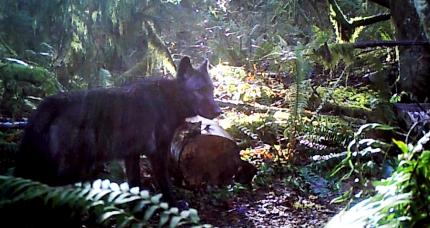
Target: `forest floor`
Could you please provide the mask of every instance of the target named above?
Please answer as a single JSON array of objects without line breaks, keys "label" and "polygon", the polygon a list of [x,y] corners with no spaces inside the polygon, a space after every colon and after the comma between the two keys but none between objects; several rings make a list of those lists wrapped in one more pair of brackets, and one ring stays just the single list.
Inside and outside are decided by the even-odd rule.
[{"label": "forest floor", "polygon": [[278,179],[274,181],[271,185],[265,188],[260,188],[252,190],[248,189],[227,200],[212,202],[207,198],[194,199],[194,202],[191,202],[191,206],[197,209],[202,220],[217,227],[323,227],[325,223],[339,211],[340,207],[334,204],[330,204],[331,198],[322,198],[312,194],[306,195],[288,187]]}]

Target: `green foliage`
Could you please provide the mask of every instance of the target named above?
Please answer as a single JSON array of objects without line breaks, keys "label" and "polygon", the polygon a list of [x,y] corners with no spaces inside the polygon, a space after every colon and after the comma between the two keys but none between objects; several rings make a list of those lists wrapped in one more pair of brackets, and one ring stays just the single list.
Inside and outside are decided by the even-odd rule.
[{"label": "green foliage", "polygon": [[4,175],[5,173],[9,172],[12,167],[14,166],[15,162],[16,155],[18,150],[18,144],[17,142],[21,133],[21,131],[4,132],[0,131],[0,175]]},{"label": "green foliage", "polygon": [[247,188],[241,184],[239,183],[234,183],[234,184],[226,186],[227,187],[217,188],[212,191],[211,192],[210,196],[212,200],[215,204],[219,203],[220,201],[222,202],[232,198],[236,195],[247,190]]},{"label": "green foliage", "polygon": [[[365,40],[371,40],[372,38],[377,40],[382,39],[387,40],[388,37],[393,37],[393,32],[389,22],[380,22],[377,27],[375,26],[359,26],[365,21],[370,19],[376,15],[381,15],[387,11],[380,8],[382,7],[377,7],[376,4],[368,4],[368,1],[357,0],[347,1],[343,1],[329,0],[330,8],[330,21],[331,21],[336,33],[336,38],[339,43],[348,42],[355,42],[359,37]],[[369,16],[362,16],[364,15],[371,15]],[[367,31],[363,32],[366,28]]]},{"label": "green foliage", "polygon": [[219,64],[211,70],[211,74],[215,79],[217,83],[217,92],[215,95],[220,95],[221,92],[228,94],[230,100],[246,102],[247,103],[257,103],[265,105],[271,104],[274,97],[274,93],[272,89],[264,83],[264,76],[254,75],[250,73],[247,74],[242,67],[235,67]]},{"label": "green foliage", "polygon": [[219,1],[214,5],[210,5],[209,9],[210,13],[208,19],[209,34],[205,34],[208,38],[208,45],[214,52],[214,59],[229,63],[234,66],[249,65],[259,60],[264,56],[270,59],[270,53],[280,53],[285,51],[286,46],[293,46],[310,36],[312,24],[315,23],[320,27],[324,27],[328,22],[328,16],[323,13],[326,3],[319,1],[307,1],[289,0],[287,1]]},{"label": "green foliage", "polygon": [[[426,150],[425,145],[430,141],[430,132],[424,135],[415,145],[405,143],[399,140],[393,140],[394,144],[399,148],[401,152],[398,156],[398,161],[395,167],[395,170],[390,177],[373,183],[376,189],[376,194],[369,198],[359,203],[350,209],[344,211],[337,215],[329,222],[328,227],[337,227],[343,224],[374,227],[378,226],[397,227],[420,227],[428,225],[430,220],[429,215],[429,206],[430,200],[428,196],[430,192],[430,170],[428,165],[430,161],[430,151]],[[379,125],[369,125],[362,128],[363,129],[367,127],[387,129],[390,127]],[[382,147],[377,147],[373,149],[367,146],[365,150],[385,149]]]},{"label": "green foliage", "polygon": [[227,116],[229,123],[223,125],[233,137],[240,138],[244,141],[241,143],[245,145],[250,144],[250,141],[255,140],[261,140],[264,142],[272,144],[276,142],[276,134],[280,132],[281,128],[272,115],[264,114],[257,114],[259,113],[251,115],[239,114],[234,114],[231,116]]},{"label": "green foliage", "polygon": [[368,110],[370,110],[374,108],[379,97],[378,93],[374,91],[367,88],[363,88],[355,89],[351,87],[337,86],[331,91],[324,87],[318,87],[317,90],[318,94],[322,97],[328,96],[327,101],[341,106],[358,108]]},{"label": "green foliage", "polygon": [[265,187],[266,186],[270,186],[270,185],[272,182],[271,178],[275,175],[275,172],[273,164],[264,162],[260,164],[256,177],[254,178],[254,182],[257,186],[261,186]]},{"label": "green foliage", "polygon": [[302,131],[299,135],[303,135],[305,139],[315,143],[326,144],[333,146],[343,147],[347,145],[352,138],[354,134],[353,129],[353,124],[341,118],[334,116],[323,115],[319,115],[312,118],[303,118],[303,124]]},{"label": "green foliage", "polygon": [[326,68],[334,69],[339,63],[344,63],[348,66],[355,62],[355,57],[353,44],[350,43],[332,44],[327,45],[327,43],[323,43],[319,48],[314,51],[314,53],[322,62]]},{"label": "green foliage", "polygon": [[[7,50],[16,50],[16,55],[25,60],[37,62],[55,70],[60,82],[69,89],[83,86],[96,87],[106,85],[99,73],[101,69],[117,74],[125,71],[142,62],[150,62],[145,69],[138,72],[141,76],[153,73],[154,69],[163,67],[170,73],[175,74],[175,67],[169,51],[159,34],[159,29],[164,21],[159,20],[155,17],[160,11],[164,11],[164,17],[173,14],[168,13],[169,9],[165,5],[171,4],[158,1],[115,0],[101,1],[64,1],[50,0],[41,2],[22,0],[15,1],[3,0],[0,9],[0,38],[5,49],[1,56],[11,57]],[[111,83],[116,81],[111,79]]]},{"label": "green foliage", "polygon": [[[130,188],[126,183],[119,185],[106,180],[98,180],[90,184],[59,187],[50,187],[44,184],[20,178],[8,176],[0,176],[0,212],[3,224],[14,224],[14,226],[60,226],[66,224],[74,226],[121,227],[139,227],[146,226],[175,227],[183,225],[199,225],[199,218],[196,210],[192,209],[181,211],[174,207],[169,207],[167,203],[160,201],[161,195],[151,196],[148,191],[140,191],[136,188]],[[16,220],[17,214],[26,219]]]},{"label": "green foliage", "polygon": [[1,85],[0,89],[2,97],[1,104],[2,113],[13,117],[25,111],[30,111],[35,108],[38,101],[43,97],[62,91],[62,86],[55,77],[53,73],[42,67],[31,65],[17,59],[7,58],[5,62],[0,62],[0,79]]},{"label": "green foliage", "polygon": [[295,136],[294,133],[297,129],[301,127],[301,122],[300,117],[304,109],[307,104],[306,93],[306,86],[307,85],[305,79],[307,78],[310,66],[309,65],[304,58],[300,47],[299,46],[295,53],[296,58],[295,61],[295,69],[294,67],[295,75],[294,87],[290,90],[292,91],[291,101],[292,105],[290,113],[294,127],[288,130],[292,130],[293,134],[290,133],[292,131],[284,132],[284,136],[288,138],[288,137]]},{"label": "green foliage", "polygon": [[345,169],[350,170],[339,179],[341,180],[345,180],[349,178],[354,174],[354,176],[358,176],[359,180],[363,181],[366,174],[370,172],[375,172],[374,168],[371,164],[367,163],[362,164],[360,161],[360,158],[366,156],[371,156],[375,153],[385,153],[390,148],[390,144],[387,143],[380,140],[365,138],[363,140],[363,132],[370,129],[371,130],[392,131],[396,128],[386,125],[380,124],[373,123],[375,124],[366,124],[362,126],[355,132],[352,140],[349,144],[347,148],[347,155],[335,168],[331,174],[333,176],[339,173]]},{"label": "green foliage", "polygon": [[306,105],[306,101],[304,101],[303,89],[304,91],[305,89],[304,84],[309,72],[310,68],[309,63],[304,59],[303,54],[300,47],[296,50],[295,75],[294,98],[293,114],[296,115],[300,114],[303,110],[303,109]]}]

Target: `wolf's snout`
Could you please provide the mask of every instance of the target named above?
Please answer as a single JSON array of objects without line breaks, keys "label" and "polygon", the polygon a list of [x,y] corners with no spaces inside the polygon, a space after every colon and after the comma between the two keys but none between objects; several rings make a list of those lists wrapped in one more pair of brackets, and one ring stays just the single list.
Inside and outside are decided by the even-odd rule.
[{"label": "wolf's snout", "polygon": [[222,114],[222,112],[221,108],[217,106],[215,110],[215,115],[218,116]]},{"label": "wolf's snout", "polygon": [[209,102],[211,103],[208,103],[199,109],[199,115],[206,118],[211,119],[218,117],[222,112],[221,108],[214,102]]}]

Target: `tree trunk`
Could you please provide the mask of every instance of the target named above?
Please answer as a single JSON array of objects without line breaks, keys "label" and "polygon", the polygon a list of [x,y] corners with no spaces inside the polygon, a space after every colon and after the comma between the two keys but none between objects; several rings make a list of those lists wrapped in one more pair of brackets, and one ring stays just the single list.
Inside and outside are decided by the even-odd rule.
[{"label": "tree trunk", "polygon": [[[427,46],[401,46],[396,49],[398,50],[399,62],[400,84],[401,90],[412,93],[419,101],[424,101],[425,98],[430,98],[430,48]],[[422,41],[426,40],[419,18],[414,7],[413,0],[391,0],[390,5],[391,12],[393,23],[395,27],[396,35],[396,40],[409,40]]]}]

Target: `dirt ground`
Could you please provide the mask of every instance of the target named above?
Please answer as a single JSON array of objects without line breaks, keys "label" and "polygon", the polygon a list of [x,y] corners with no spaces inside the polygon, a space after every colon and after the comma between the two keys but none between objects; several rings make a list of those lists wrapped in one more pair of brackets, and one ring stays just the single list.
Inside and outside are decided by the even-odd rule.
[{"label": "dirt ground", "polygon": [[267,188],[247,189],[239,193],[228,199],[220,200],[211,199],[207,196],[194,198],[190,203],[190,206],[197,209],[202,220],[217,227],[323,227],[326,222],[340,210],[339,206],[330,204],[331,198],[323,198],[313,195],[302,194],[286,186],[278,179]]}]

